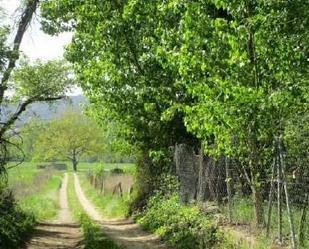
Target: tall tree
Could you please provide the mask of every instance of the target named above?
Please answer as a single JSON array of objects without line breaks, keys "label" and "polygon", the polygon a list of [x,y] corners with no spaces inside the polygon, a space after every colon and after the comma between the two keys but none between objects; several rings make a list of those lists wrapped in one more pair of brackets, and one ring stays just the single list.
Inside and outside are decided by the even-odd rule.
[{"label": "tall tree", "polygon": [[[87,1],[82,3],[66,0],[57,1],[51,0],[43,4],[44,25],[47,32],[53,33],[65,30],[75,30],[74,40],[67,51],[67,58],[74,63],[75,70],[86,92],[90,97],[91,101],[104,111],[98,113],[99,117],[107,114],[125,124],[131,132],[132,142],[136,142],[147,152],[160,150],[176,143],[186,142],[197,145],[199,138],[205,143],[205,152],[213,156],[225,156],[235,158],[243,165],[242,170],[251,187],[256,216],[256,222],[259,226],[264,224],[263,201],[262,193],[266,183],[265,176],[270,169],[273,140],[284,133],[287,122],[292,118],[308,113],[308,42],[308,8],[302,0],[289,1],[237,0],[157,1],[129,0],[125,1]],[[158,152],[151,155],[163,155]]]},{"label": "tall tree", "polygon": [[[171,171],[171,162],[170,147],[178,143],[187,143],[194,146],[198,143],[197,139],[187,132],[183,120],[181,111],[171,119],[166,121],[161,119],[162,113],[174,102],[184,102],[188,101],[184,92],[184,88],[175,82],[174,71],[162,67],[160,60],[156,57],[159,38],[156,33],[158,17],[171,28],[175,21],[172,15],[164,20],[162,16],[157,15],[157,4],[161,1],[129,1],[125,2],[113,1],[86,1],[82,3],[64,0],[62,1],[46,1],[42,6],[42,14],[45,18],[43,25],[46,32],[55,33],[65,30],[75,31],[73,40],[66,53],[66,58],[73,63],[76,74],[86,94],[92,103],[97,106],[96,110],[99,118],[113,119],[125,127],[129,131],[126,137],[130,143],[135,144],[142,152],[144,161],[150,170],[150,177],[155,177],[163,172]],[[156,181],[149,181],[150,185]],[[152,159],[156,158],[156,164]]]},{"label": "tall tree", "polygon": [[73,170],[77,172],[77,166],[81,158],[87,155],[95,154],[100,152],[103,146],[101,138],[101,131],[95,123],[82,114],[76,113],[68,112],[63,114],[63,116],[57,119],[51,121],[46,125],[36,141],[34,151],[36,160],[69,160],[72,162]]}]

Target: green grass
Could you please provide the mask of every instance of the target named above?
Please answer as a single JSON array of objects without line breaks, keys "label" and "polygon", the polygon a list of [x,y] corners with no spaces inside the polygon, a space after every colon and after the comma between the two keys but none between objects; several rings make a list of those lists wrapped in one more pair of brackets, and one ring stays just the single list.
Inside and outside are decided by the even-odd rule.
[{"label": "green grass", "polygon": [[53,175],[43,186],[40,190],[35,191],[34,193],[19,200],[19,204],[22,209],[33,213],[37,220],[43,220],[50,219],[54,218],[57,214],[58,210],[58,191],[61,183],[61,179],[58,175]]},{"label": "green grass", "polygon": [[[20,165],[16,167],[12,168],[8,170],[8,174],[9,186],[13,191],[18,201],[18,203],[22,210],[33,213],[33,214],[37,220],[43,220],[50,219],[54,218],[57,214],[58,208],[58,193],[59,187],[61,183],[61,178],[57,171],[51,170],[41,169],[37,169],[37,163],[29,162],[25,162]],[[10,162],[9,166],[14,165],[14,162]]]},{"label": "green grass", "polygon": [[79,201],[76,195],[74,185],[74,179],[72,173],[69,173],[68,176],[68,187],[67,191],[69,207],[71,214],[75,221],[79,221],[80,219],[81,214],[85,213],[84,212],[84,210]]},{"label": "green grass", "polygon": [[[246,224],[250,226],[260,237],[264,238],[261,240],[257,240],[257,249],[262,248],[269,248],[264,246],[269,243],[269,238],[267,241],[265,234],[267,229],[256,229],[255,224],[255,218],[253,202],[250,198],[235,198],[233,201],[233,221],[240,224]],[[277,204],[275,201],[273,204],[271,221],[270,238],[277,238],[278,221]],[[283,235],[289,244],[289,236],[290,230],[288,218],[288,213],[283,203],[282,223]],[[292,207],[292,213],[295,231],[296,235],[298,232],[299,224],[301,213],[300,209]],[[307,232],[307,239],[303,248],[309,248],[309,233]],[[264,208],[265,220],[267,223],[267,203],[265,203]],[[306,230],[309,231],[309,223],[307,223]],[[227,217],[227,209],[223,212]]]},{"label": "green grass", "polygon": [[96,189],[90,184],[85,174],[81,173],[79,175],[81,185],[84,192],[88,199],[93,203],[97,210],[101,213],[103,217],[110,218],[124,218],[127,212],[127,195],[122,198],[117,196],[112,196],[114,195],[106,193],[108,194],[103,195]]},{"label": "green grass", "polygon": [[[8,182],[10,187],[14,187],[14,185],[21,184],[21,183],[28,184],[33,182],[33,180],[40,170],[36,168],[37,163],[27,162],[25,162],[20,165],[16,167],[12,168],[8,170]],[[16,164],[12,162],[7,166],[12,166]]]},{"label": "green grass", "polygon": [[[126,163],[103,163],[104,165],[105,170],[110,170],[115,168],[119,168],[123,169],[126,172],[131,172],[135,170],[135,166],[134,164]],[[80,162],[77,167],[78,169],[78,171],[86,171],[94,169],[97,165],[102,164],[101,162],[90,163],[84,162]]]},{"label": "green grass", "polygon": [[68,182],[68,195],[69,207],[71,211],[72,215],[75,220],[80,222],[83,233],[84,239],[84,243],[85,249],[120,249],[116,244],[105,235],[100,226],[90,219],[88,215],[86,215],[76,195],[74,187],[74,181],[73,176],[70,172]]}]

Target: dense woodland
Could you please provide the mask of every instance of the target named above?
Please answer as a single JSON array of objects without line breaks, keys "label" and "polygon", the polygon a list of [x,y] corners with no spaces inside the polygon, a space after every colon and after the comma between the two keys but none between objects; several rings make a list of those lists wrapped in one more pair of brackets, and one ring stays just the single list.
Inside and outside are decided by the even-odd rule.
[{"label": "dense woodland", "polygon": [[[73,38],[65,53],[67,63],[54,61],[46,63],[39,62],[32,64],[26,61],[14,66],[18,58],[18,42],[21,34],[17,32],[15,46],[11,48],[6,46],[6,36],[11,30],[1,26],[0,53],[1,84],[0,91],[0,107],[13,100],[4,98],[4,92],[13,87],[20,102],[17,111],[0,126],[1,157],[1,176],[5,181],[8,146],[16,138],[10,129],[20,113],[32,102],[60,99],[73,83],[81,86],[90,103],[85,112],[96,125],[91,128],[86,140],[97,147],[99,143],[91,132],[99,133],[93,127],[100,127],[101,131],[111,130],[117,149],[135,154],[137,166],[136,179],[129,205],[128,215],[132,215],[147,229],[157,233],[177,248],[239,248],[221,234],[221,227],[239,225],[254,227],[254,233],[278,244],[287,244],[293,248],[309,248],[308,208],[309,204],[309,157],[308,153],[309,129],[308,95],[309,91],[308,72],[309,9],[307,1],[221,0],[178,0],[156,1],[128,0],[124,1],[70,0],[28,0],[19,25],[21,32],[29,23],[36,8],[40,8],[41,21],[44,32],[53,35],[68,31],[73,32]],[[53,121],[45,134],[51,138],[41,136],[36,143],[58,139],[53,135],[52,125],[58,132],[60,123]],[[79,123],[75,125],[85,135],[86,127]],[[54,143],[64,145],[60,150],[64,153],[66,145],[59,142]],[[74,80],[69,76],[74,71]],[[79,132],[73,130],[73,136]]]}]

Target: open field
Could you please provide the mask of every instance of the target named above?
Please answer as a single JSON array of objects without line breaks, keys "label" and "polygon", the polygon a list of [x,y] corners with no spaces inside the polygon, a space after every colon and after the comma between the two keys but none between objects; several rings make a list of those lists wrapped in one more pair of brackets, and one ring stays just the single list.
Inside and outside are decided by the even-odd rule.
[{"label": "open field", "polygon": [[[12,187],[15,185],[26,184],[32,183],[33,180],[35,176],[41,170],[36,168],[36,163],[30,162],[25,162],[20,165],[16,167],[12,168],[8,170],[8,178],[9,186]],[[15,165],[14,163],[10,163],[9,166]]]},{"label": "open field", "polygon": [[[104,169],[108,171],[113,169],[118,168],[122,169],[125,171],[130,171],[130,172],[134,171],[135,167],[135,165],[130,163],[103,163]],[[78,171],[86,171],[94,169],[96,166],[102,164],[102,163],[94,162],[95,163],[82,162],[78,164]],[[70,167],[71,165],[67,164],[69,165],[69,169],[71,169]]]},{"label": "open field", "polygon": [[[25,162],[17,167],[10,169],[8,172],[9,185],[17,198],[22,209],[33,212],[38,220],[49,219],[53,218],[57,215],[58,201],[58,197],[57,192],[59,188],[61,180],[62,171],[46,169],[38,169],[37,165],[42,164],[37,162]],[[108,217],[121,217],[124,215],[126,208],[124,199],[116,197],[115,198],[110,194],[103,196],[87,182],[85,172],[91,170],[100,163],[91,163],[81,162],[78,169],[81,173],[81,181],[85,189],[86,193],[105,214]],[[126,171],[132,172],[135,169],[134,164],[104,164],[106,171],[116,168],[120,168]],[[115,181],[107,181],[107,188],[112,188]],[[65,162],[68,167],[68,171],[71,171],[69,162]],[[124,192],[128,192],[127,186],[124,186]],[[77,219],[80,216],[75,214]],[[114,179],[118,182],[119,179]]]}]

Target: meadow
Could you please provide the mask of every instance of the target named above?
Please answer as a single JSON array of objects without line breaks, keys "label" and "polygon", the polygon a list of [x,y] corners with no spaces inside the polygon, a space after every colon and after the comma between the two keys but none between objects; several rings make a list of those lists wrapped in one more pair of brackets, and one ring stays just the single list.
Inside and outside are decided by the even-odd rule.
[{"label": "meadow", "polygon": [[[58,204],[58,192],[61,182],[61,177],[65,171],[62,171],[49,168],[45,169],[40,169],[36,166],[49,163],[25,162],[18,166],[8,170],[8,179],[9,185],[16,197],[21,208],[24,210],[32,212],[37,220],[53,219],[57,214]],[[81,179],[81,183],[87,196],[98,208],[98,209],[108,217],[123,217],[125,213],[126,207],[125,201],[127,196],[125,193],[125,198],[116,197],[111,195],[110,190],[106,191],[106,195],[102,195],[98,190],[92,187],[87,179],[87,172],[91,171],[98,165],[103,163],[95,163],[81,162],[78,166],[79,174]],[[126,172],[133,174],[135,168],[133,164],[115,163],[117,164],[104,164],[104,168],[107,172],[116,168],[122,169]],[[107,188],[111,189],[114,184],[119,181],[119,176],[116,180],[112,177],[111,181],[107,181]],[[69,162],[60,162],[66,164],[69,172],[73,171]],[[125,187],[125,192],[128,192],[129,187]],[[130,182],[134,181],[132,177],[130,177]],[[10,165],[14,165],[14,161]]]}]

